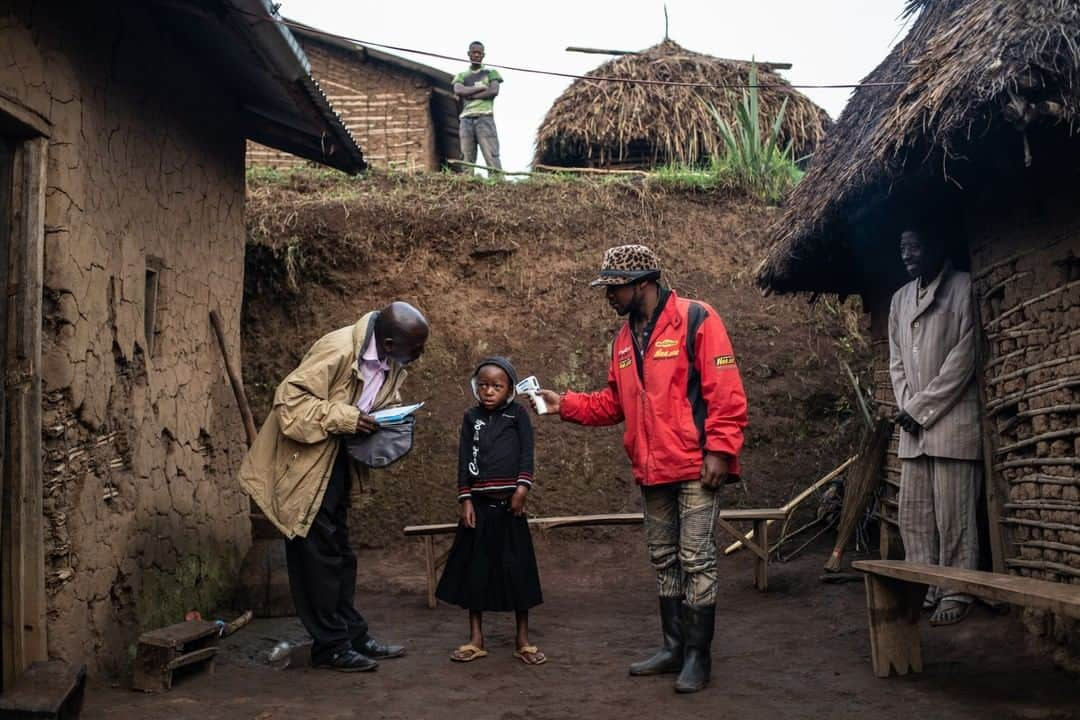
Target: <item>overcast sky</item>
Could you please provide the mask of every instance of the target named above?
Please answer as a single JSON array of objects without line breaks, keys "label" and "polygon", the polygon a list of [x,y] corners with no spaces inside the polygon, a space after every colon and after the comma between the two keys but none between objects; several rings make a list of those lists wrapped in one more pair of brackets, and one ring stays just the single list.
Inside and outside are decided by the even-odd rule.
[{"label": "overcast sky", "polygon": [[[610,57],[565,52],[568,45],[631,50],[643,49],[662,40],[664,31],[663,0],[543,0],[536,2],[455,3],[444,0],[388,0],[357,2],[338,0],[284,0],[280,11],[284,16],[335,33],[367,41],[427,50],[463,58],[461,63],[400,53],[406,57],[454,73],[464,68],[468,43],[477,38],[486,44],[487,62],[580,74],[592,69]],[[910,21],[900,19],[906,0],[667,0],[670,37],[687,49],[723,57],[793,63],[792,69],[782,73],[791,83],[834,84],[858,82],[883,59],[893,45],[902,38]],[[507,170],[526,170],[532,157],[536,131],[547,110],[570,83],[570,79],[502,70],[505,82],[495,106],[504,166]],[[852,91],[845,89],[802,90],[836,119]]]}]

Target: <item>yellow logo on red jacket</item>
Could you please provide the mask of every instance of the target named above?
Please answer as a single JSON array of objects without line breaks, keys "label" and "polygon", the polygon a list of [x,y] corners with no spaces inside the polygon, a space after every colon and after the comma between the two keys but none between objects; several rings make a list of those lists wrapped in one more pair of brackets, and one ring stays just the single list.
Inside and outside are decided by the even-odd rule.
[{"label": "yellow logo on red jacket", "polygon": [[714,365],[719,368],[722,367],[735,366],[735,359],[733,355],[723,355],[721,356],[716,356],[714,359]]},{"label": "yellow logo on red jacket", "polygon": [[656,351],[653,356],[656,359],[669,359],[679,356],[681,349],[678,340],[670,338],[660,339],[655,343]]},{"label": "yellow logo on red jacket", "polygon": [[619,369],[624,369],[628,367],[632,364],[632,358],[628,357],[619,360]]}]

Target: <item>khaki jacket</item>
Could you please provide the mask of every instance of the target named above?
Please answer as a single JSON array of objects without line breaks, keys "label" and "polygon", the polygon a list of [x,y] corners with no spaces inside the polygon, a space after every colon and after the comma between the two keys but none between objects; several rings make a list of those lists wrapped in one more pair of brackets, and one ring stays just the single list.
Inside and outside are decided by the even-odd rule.
[{"label": "khaki jacket", "polygon": [[908,459],[924,455],[962,460],[975,460],[981,457],[981,431],[979,402],[974,378],[975,366],[975,336],[970,275],[966,272],[954,271],[948,263],[928,287],[921,302],[918,297],[918,279],[899,288],[892,298],[889,320],[890,373],[897,404],[922,426],[916,433],[900,432],[899,458]]},{"label": "khaki jacket", "polygon": [[[360,378],[358,359],[371,336],[378,313],[372,312],[363,316],[356,324],[333,331],[316,341],[297,368],[288,375],[277,388],[271,410],[240,468],[240,486],[288,539],[306,536],[320,506],[343,436],[355,434],[360,412],[356,406],[363,384]],[[375,399],[374,410],[400,402],[400,387],[407,372],[391,359],[387,378]],[[353,465],[354,482],[359,470]]]}]

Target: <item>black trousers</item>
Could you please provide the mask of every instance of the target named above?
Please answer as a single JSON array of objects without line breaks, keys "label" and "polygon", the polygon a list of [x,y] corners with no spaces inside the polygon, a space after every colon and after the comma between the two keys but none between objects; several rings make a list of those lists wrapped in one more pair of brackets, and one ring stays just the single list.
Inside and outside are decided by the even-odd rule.
[{"label": "black trousers", "polygon": [[349,473],[347,452],[342,447],[338,453],[322,503],[306,537],[297,537],[286,541],[286,558],[291,592],[298,615],[313,639],[312,660],[314,664],[326,661],[334,654],[368,638],[368,624],[354,606],[357,560],[348,540],[348,512],[351,480]]}]

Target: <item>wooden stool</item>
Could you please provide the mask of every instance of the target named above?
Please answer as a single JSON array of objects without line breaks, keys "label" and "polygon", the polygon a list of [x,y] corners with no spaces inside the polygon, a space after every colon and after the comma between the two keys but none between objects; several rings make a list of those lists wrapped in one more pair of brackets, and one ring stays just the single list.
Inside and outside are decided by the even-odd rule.
[{"label": "wooden stool", "polygon": [[0,718],[19,718],[49,720],[77,720],[81,712],[86,678],[86,665],[73,667],[62,661],[35,662],[16,680],[12,688],[0,695]]},{"label": "wooden stool", "polygon": [[196,672],[213,672],[214,659],[217,652],[220,628],[216,623],[204,621],[188,621],[145,633],[139,638],[134,673],[133,688],[147,692],[165,691],[172,687],[174,671],[184,667]]}]

